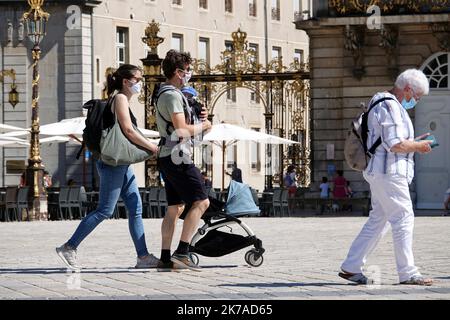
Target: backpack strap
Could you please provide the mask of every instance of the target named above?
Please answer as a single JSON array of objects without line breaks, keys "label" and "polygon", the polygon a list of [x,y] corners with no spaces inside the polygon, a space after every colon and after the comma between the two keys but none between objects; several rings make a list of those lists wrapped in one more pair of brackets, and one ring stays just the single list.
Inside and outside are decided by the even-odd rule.
[{"label": "backpack strap", "polygon": [[155,101],[156,110],[158,114],[161,118],[166,124],[166,132],[169,137],[172,133],[169,130],[170,127],[174,127],[172,122],[165,119],[160,112],[158,107],[157,106],[158,101],[160,96],[164,93],[170,91],[175,90],[174,88],[170,87],[166,87],[161,90],[160,90],[156,96]]},{"label": "backpack strap", "polygon": [[[163,89],[159,91],[155,98],[154,104],[156,105],[156,109],[155,107],[157,113],[166,124],[166,134],[170,137],[174,131],[170,132],[169,129],[171,126],[175,131],[175,128],[172,122],[164,118],[160,112],[158,107],[157,104],[160,96],[164,93],[170,91],[177,91],[175,87],[171,86],[168,86],[163,88]],[[172,147],[178,144],[179,144],[182,139],[181,138],[177,141],[172,141],[164,137],[161,137],[160,141],[159,146],[166,145],[170,147]],[[183,101],[183,108],[185,111],[185,117],[186,115],[186,110],[190,117],[190,109],[189,104],[185,96],[181,93],[180,93],[182,97]]]},{"label": "backpack strap", "polygon": [[375,150],[381,145],[382,141],[381,137],[378,138],[372,146],[371,148],[367,149],[367,144],[368,132],[368,117],[371,110],[377,105],[382,102],[389,100],[394,100],[393,98],[389,97],[384,97],[372,103],[368,110],[368,111],[363,114],[361,133],[363,141],[363,146],[366,153],[369,157],[374,154]]}]

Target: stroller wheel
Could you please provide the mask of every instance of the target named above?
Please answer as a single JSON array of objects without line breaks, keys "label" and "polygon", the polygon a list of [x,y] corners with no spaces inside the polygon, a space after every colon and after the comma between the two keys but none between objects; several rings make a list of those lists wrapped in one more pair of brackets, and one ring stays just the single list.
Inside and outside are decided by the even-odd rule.
[{"label": "stroller wheel", "polygon": [[245,260],[250,266],[257,267],[261,266],[264,260],[262,255],[258,253],[259,252],[253,249],[252,249],[245,254]]},{"label": "stroller wheel", "polygon": [[199,264],[199,258],[197,254],[193,253],[189,253],[191,259],[194,264],[197,265]]}]

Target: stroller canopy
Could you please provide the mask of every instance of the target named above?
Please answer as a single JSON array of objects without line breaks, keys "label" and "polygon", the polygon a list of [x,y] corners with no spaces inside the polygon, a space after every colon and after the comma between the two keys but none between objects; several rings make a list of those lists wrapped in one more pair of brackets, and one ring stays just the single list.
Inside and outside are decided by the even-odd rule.
[{"label": "stroller canopy", "polygon": [[255,215],[255,216],[260,214],[260,210],[255,203],[249,186],[245,184],[237,182],[232,180],[229,186],[228,197],[225,210],[227,214],[235,216],[240,215]]}]

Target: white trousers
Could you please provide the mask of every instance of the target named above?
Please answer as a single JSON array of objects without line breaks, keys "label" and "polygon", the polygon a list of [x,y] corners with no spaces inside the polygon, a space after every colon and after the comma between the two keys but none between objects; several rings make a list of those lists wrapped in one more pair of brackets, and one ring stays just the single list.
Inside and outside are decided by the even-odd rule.
[{"label": "white trousers", "polygon": [[364,173],[364,177],[370,185],[372,209],[368,220],[361,231],[352,244],[347,257],[340,268],[351,273],[361,273],[369,255],[375,248],[379,241],[389,229],[389,223],[392,229],[394,249],[398,274],[400,282],[406,281],[415,275],[420,275],[418,269],[414,264],[414,260],[412,248],[414,221],[414,214],[407,179],[406,177],[396,175],[392,176],[381,174],[368,174]]}]

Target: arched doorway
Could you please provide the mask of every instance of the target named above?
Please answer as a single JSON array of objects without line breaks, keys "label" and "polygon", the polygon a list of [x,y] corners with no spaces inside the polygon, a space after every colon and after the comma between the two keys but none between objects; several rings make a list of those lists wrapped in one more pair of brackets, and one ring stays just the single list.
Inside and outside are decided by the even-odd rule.
[{"label": "arched doorway", "polygon": [[434,149],[431,154],[425,155],[416,155],[416,167],[415,174],[416,178],[417,204],[417,208],[422,209],[442,209],[445,191],[450,187],[450,96],[449,70],[450,52],[441,52],[433,55],[422,65],[421,69],[427,76],[430,81],[430,95],[422,98],[420,102],[415,109],[415,125],[416,135],[428,132],[434,135],[440,145]]}]

